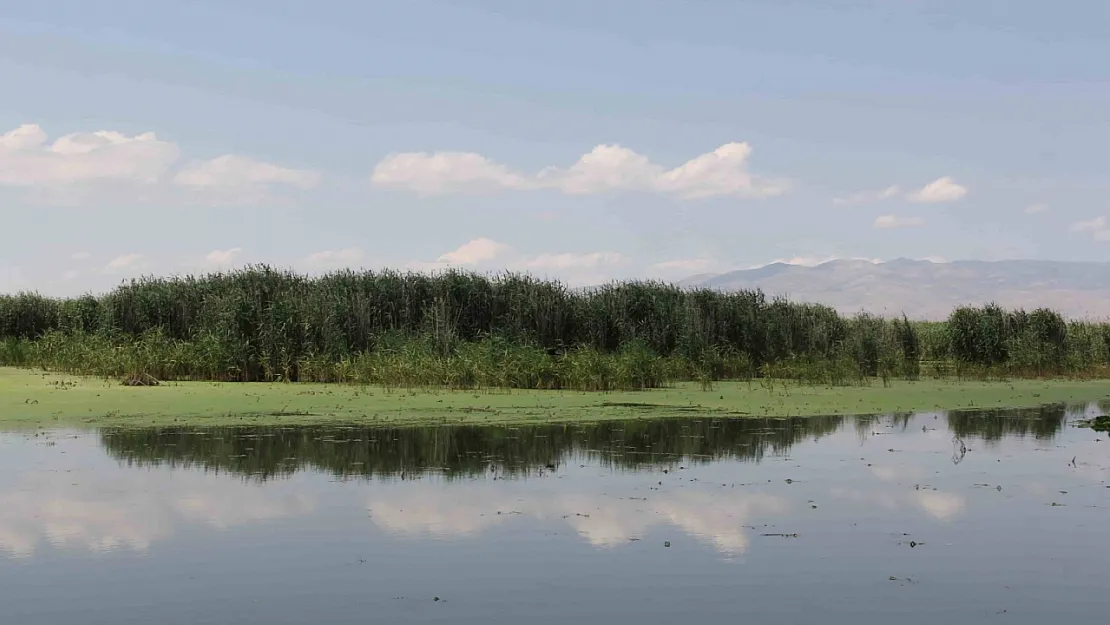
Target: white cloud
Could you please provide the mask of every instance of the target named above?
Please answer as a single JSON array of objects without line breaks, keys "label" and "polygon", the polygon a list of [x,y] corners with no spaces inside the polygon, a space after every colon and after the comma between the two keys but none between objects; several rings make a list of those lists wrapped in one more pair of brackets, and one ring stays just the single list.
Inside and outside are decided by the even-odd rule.
[{"label": "white cloud", "polygon": [[944,203],[956,201],[967,195],[968,189],[955,182],[951,177],[944,176],[907,195],[907,199],[921,203]]},{"label": "white cloud", "polygon": [[97,182],[127,182],[149,184],[158,182],[178,156],[179,151],[176,145],[160,140],[150,132],[129,137],[117,132],[104,130],[88,133],[74,133],[63,136],[48,144],[46,132],[36,124],[26,124],[0,136],[0,185],[27,187]]},{"label": "white cloud", "polygon": [[787,191],[787,183],[755,177],[748,172],[747,162],[752,150],[748,143],[728,143],[670,170],[653,163],[646,157],[619,145],[599,145],[568,168],[547,167],[534,174],[518,173],[479,154],[455,152],[391,154],[377,164],[370,181],[377,186],[403,188],[424,195],[470,192],[492,192],[501,190],[554,189],[570,195],[594,194],[624,191],[657,192],[687,199],[715,197],[735,197],[758,198],[779,195]]},{"label": "white cloud", "polygon": [[526,259],[521,263],[524,268],[529,269],[552,270],[558,271],[563,270],[595,268],[604,265],[618,264],[626,260],[624,256],[615,252],[593,252],[584,254],[566,253],[553,254],[547,253]]},{"label": "white cloud", "polygon": [[1106,216],[1099,216],[1090,220],[1077,222],[1071,226],[1071,231],[1076,232],[1097,232],[1107,229],[1108,224]]},{"label": "white cloud", "polygon": [[363,259],[363,251],[359,248],[353,247],[339,250],[328,250],[316,252],[309,255],[304,259],[304,263],[310,268],[316,270],[322,270],[335,269],[349,267],[358,263]]},{"label": "white cloud", "polygon": [[433,154],[425,153],[408,153],[392,154],[386,157],[375,166],[371,178],[372,185],[406,188],[422,195],[435,195],[454,192],[484,192],[501,189],[520,189],[529,187],[529,181],[479,154],[462,152],[438,152]]},{"label": "white cloud", "polygon": [[1044,212],[1048,211],[1050,207],[1044,203],[1039,203],[1028,206],[1023,210],[1027,214],[1035,214]]},{"label": "white cloud", "polygon": [[0,185],[24,188],[31,199],[57,205],[78,205],[94,197],[102,201],[157,203],[189,201],[212,204],[247,203],[266,199],[275,186],[308,190],[318,185],[322,175],[314,171],[291,169],[241,156],[226,155],[205,161],[195,161],[172,173],[181,152],[176,144],[159,139],[152,131],[131,136],[111,130],[71,133],[49,142],[45,131],[36,124],[25,124],[0,136]]},{"label": "white cloud", "polygon": [[457,248],[441,255],[434,261],[413,261],[405,264],[406,268],[415,271],[435,272],[453,266],[459,266],[471,269],[502,269],[549,274],[572,286],[606,282],[611,277],[605,270],[624,263],[629,259],[614,251],[602,251],[579,253],[543,253],[536,255],[522,254],[509,245],[484,237],[471,240]]},{"label": "white cloud", "polygon": [[472,266],[493,260],[510,249],[508,245],[494,241],[488,238],[478,238],[465,243],[455,250],[443,254],[438,258],[438,262],[454,265],[465,265]]},{"label": "white cloud", "polygon": [[905,217],[890,214],[892,215],[883,215],[876,218],[872,226],[879,229],[887,229],[913,227],[922,227],[925,223],[924,218],[912,216]]},{"label": "white cloud", "polygon": [[710,153],[699,156],[676,168],[662,174],[655,182],[656,189],[690,199],[714,197],[745,197],[760,198],[781,195],[788,190],[785,182],[754,179],[747,171],[747,162],[752,150],[749,144],[733,142],[722,146]]},{"label": "white cloud", "polygon": [[1110,241],[1110,224],[1105,216],[1099,216],[1090,220],[1077,222],[1071,226],[1070,230],[1074,232],[1082,232],[1080,233],[1090,232],[1094,240],[1102,242]]},{"label": "white cloud", "polygon": [[176,174],[174,184],[205,194],[200,199],[230,202],[253,202],[261,200],[277,185],[304,190],[312,189],[320,183],[321,176],[319,172],[286,168],[274,164],[234,155],[225,155],[210,160],[191,163]]},{"label": "white cloud", "polygon": [[688,258],[686,259],[675,259],[656,263],[650,266],[654,270],[665,273],[678,272],[690,274],[711,272],[721,267],[720,263],[714,259],[706,258]]},{"label": "white cloud", "polygon": [[900,187],[896,185],[892,185],[883,189],[877,190],[866,190],[857,192],[844,197],[833,198],[833,203],[839,205],[849,205],[875,202],[891,198],[900,193]]},{"label": "white cloud", "polygon": [[118,256],[109,261],[103,269],[107,272],[117,272],[134,268],[138,263],[144,259],[143,255],[135,253],[131,253]]},{"label": "white cloud", "polygon": [[206,265],[217,266],[226,266],[233,262],[235,258],[239,256],[242,251],[240,247],[236,247],[225,250],[214,250],[208,253],[204,258]]},{"label": "white cloud", "polygon": [[619,145],[598,145],[590,152],[584,155],[573,165],[566,169],[550,167],[540,172],[538,176],[541,185],[559,189],[568,194],[595,194],[610,191],[628,191],[650,189],[662,172],[662,168],[651,163],[647,158]]}]

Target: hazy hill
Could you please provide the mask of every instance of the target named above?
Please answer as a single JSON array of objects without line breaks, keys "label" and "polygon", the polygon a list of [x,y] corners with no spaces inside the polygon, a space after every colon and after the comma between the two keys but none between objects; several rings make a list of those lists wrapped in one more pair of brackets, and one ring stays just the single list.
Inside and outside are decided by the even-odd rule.
[{"label": "hazy hill", "polygon": [[865,311],[886,314],[905,314],[914,319],[942,319],[957,305],[996,302],[1005,307],[1037,308],[1045,305],[1071,317],[1110,317],[1110,263],[1019,260],[999,261],[962,261],[943,263],[899,259],[878,264],[855,260],[837,260],[810,267],[777,263],[758,268],[711,275],[694,276],[683,281],[685,286],[703,286],[724,290],[760,288],[769,295],[784,295],[793,300],[824,303],[846,313]]}]

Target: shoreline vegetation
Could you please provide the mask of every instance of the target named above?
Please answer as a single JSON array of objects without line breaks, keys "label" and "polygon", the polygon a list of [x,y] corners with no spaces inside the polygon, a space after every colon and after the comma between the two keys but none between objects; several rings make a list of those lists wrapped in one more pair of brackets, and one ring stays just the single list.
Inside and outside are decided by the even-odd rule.
[{"label": "shoreline vegetation", "polygon": [[61,299],[26,293],[0,297],[0,364],[145,384],[158,381],[325,382],[412,388],[633,391],[693,382],[708,390],[720,381],[735,380],[841,387],[924,379],[989,380],[1031,378],[1110,379],[1110,323],[1067,320],[1050,309],[1008,311],[995,306],[956,308],[945,322],[912,322],[905,316],[886,318],[864,313],[847,317],[825,306],[767,298],[759,290],[726,293],[705,289],[689,290],[657,282],[615,283],[587,290],[572,290],[557,282],[510,274],[491,277],[456,271],[437,274],[341,271],[313,278],[258,265],[234,272],[196,277],[146,278],[125,283],[105,295]]},{"label": "shoreline vegetation", "polygon": [[876,415],[973,410],[1013,410],[1059,406],[1087,406],[1094,400],[1103,412],[1110,412],[1110,380],[1020,380],[996,382],[944,380],[892,381],[889,386],[763,386],[756,381],[720,382],[713,391],[705,391],[696,383],[678,383],[663,389],[598,393],[585,391],[497,389],[464,391],[432,388],[405,390],[347,384],[261,382],[249,384],[222,382],[167,382],[155,387],[128,387],[116,381],[0,367],[0,429],[52,427],[154,427],[344,425],[391,426],[563,424],[682,417],[699,422],[721,418],[773,418]]},{"label": "shoreline vegetation", "polygon": [[758,291],[728,293],[649,282],[615,283],[587,290],[572,290],[559,283],[513,274],[490,277],[450,270],[438,275],[341,271],[313,278],[258,265],[232,273],[134,280],[98,297],[50,298],[29,292],[0,298],[0,422],[23,425],[48,423],[157,424],[183,419],[207,423],[309,423],[345,420],[381,423],[497,423],[596,420],[649,416],[803,416],[1000,407],[1013,408],[1110,398],[1110,323],[1067,320],[1051,310],[1010,311],[994,306],[956,308],[946,322],[921,322],[863,314],[848,317],[824,306],[769,299]]}]

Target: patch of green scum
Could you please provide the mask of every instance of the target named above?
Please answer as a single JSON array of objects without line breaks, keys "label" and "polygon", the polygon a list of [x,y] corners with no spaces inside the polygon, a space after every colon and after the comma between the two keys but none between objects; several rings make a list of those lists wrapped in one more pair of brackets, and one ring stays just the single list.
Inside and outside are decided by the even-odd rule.
[{"label": "patch of green scum", "polygon": [[1110,381],[1032,380],[993,382],[917,381],[860,387],[778,386],[770,390],[757,383],[722,382],[705,391],[696,382],[647,391],[607,392],[494,390],[482,391],[407,390],[331,384],[172,382],[150,387],[121,385],[118,381],[0,368],[0,427],[17,428],[51,425],[82,425],[95,426],[361,423],[388,425],[545,423],[676,416],[745,416],[762,417],[866,414],[970,408],[1020,408],[1060,402],[1084,402],[1110,398]]},{"label": "patch of green scum", "polygon": [[1110,415],[1102,415],[1093,418],[1077,422],[1078,426],[1092,429],[1097,432],[1110,432]]}]

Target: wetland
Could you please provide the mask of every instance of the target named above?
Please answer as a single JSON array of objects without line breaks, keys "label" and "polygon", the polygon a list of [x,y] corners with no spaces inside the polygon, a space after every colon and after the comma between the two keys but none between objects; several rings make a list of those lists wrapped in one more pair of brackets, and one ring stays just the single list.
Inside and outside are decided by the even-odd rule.
[{"label": "wetland", "polygon": [[925,411],[878,416],[641,418],[552,424],[417,426],[358,424],[161,425],[157,427],[35,427],[0,433],[0,621],[34,625],[47,623],[408,622],[564,623],[633,620],[650,624],[743,617],[760,623],[835,622],[871,623],[1098,622],[1110,609],[1110,523],[1106,434],[1077,425],[1106,411],[1106,403],[1074,401],[1023,409]]}]

